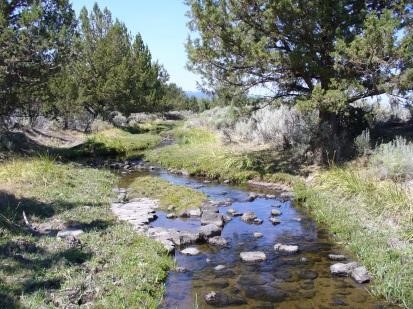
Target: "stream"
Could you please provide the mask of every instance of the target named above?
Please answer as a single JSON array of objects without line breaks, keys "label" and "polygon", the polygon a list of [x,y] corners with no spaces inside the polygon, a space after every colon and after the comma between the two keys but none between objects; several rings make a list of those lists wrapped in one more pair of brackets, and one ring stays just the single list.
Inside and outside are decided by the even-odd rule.
[{"label": "stream", "polygon": [[[224,248],[206,244],[189,245],[200,250],[200,254],[193,256],[184,255],[177,249],[174,254],[178,266],[186,271],[170,271],[166,283],[166,291],[161,308],[167,309],[172,308],[214,308],[218,306],[230,308],[385,308],[394,308],[368,293],[366,284],[360,285],[350,278],[331,276],[330,266],[336,262],[329,259],[328,254],[343,254],[342,249],[332,241],[327,231],[319,227],[302,210],[294,206],[292,201],[277,197],[273,198],[259,197],[252,201],[247,201],[251,188],[212,183],[206,183],[201,179],[172,174],[164,170],[156,169],[148,172],[135,172],[123,177],[120,186],[126,187],[135,178],[146,173],[163,178],[173,184],[186,186],[205,193],[210,200],[230,200],[234,202],[229,206],[219,206],[219,212],[225,215],[229,208],[233,208],[238,212],[254,211],[259,219],[263,219],[263,223],[258,225],[245,223],[238,216],[225,224],[221,234],[229,243]],[[197,231],[201,225],[199,217],[168,219],[165,212],[157,211],[157,219],[151,222],[149,226],[172,228],[182,231]],[[266,261],[247,263],[242,261],[239,254],[244,251],[263,251],[266,255]],[[291,254],[274,251],[275,243],[292,244],[298,245],[299,253]],[[213,306],[206,303],[204,296],[213,291],[226,296]],[[274,226],[269,220],[272,209],[278,209],[282,214],[278,217],[282,222]],[[255,232],[263,233],[261,238],[254,237]],[[275,193],[256,190],[252,192]]]}]

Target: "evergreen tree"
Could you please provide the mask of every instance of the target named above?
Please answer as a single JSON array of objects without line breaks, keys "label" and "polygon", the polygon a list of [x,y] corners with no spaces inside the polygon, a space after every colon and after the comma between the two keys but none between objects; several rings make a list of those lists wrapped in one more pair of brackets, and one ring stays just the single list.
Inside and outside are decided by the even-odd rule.
[{"label": "evergreen tree", "polygon": [[396,1],[376,0],[361,1],[355,0],[290,0],[282,1],[260,0],[188,0],[190,21],[190,28],[197,33],[196,38],[188,41],[189,68],[203,76],[205,85],[214,88],[236,87],[245,92],[257,86],[264,86],[273,90],[272,99],[292,104],[299,102],[301,107],[320,110],[320,127],[328,130],[327,138],[316,142],[326,145],[331,142],[330,152],[342,150],[334,146],[340,145],[349,134],[356,131],[352,122],[356,117],[356,111],[350,104],[359,99],[388,92],[401,95],[412,89],[413,36],[412,27],[412,17],[413,5],[411,0],[400,0]]},{"label": "evergreen tree", "polygon": [[112,111],[116,110],[126,114],[145,111],[155,111],[163,95],[162,84],[166,82],[163,68],[158,64],[152,62],[152,57],[148,48],[144,43],[140,35],[135,36],[133,42],[125,25],[117,20],[113,21],[110,11],[105,8],[103,12],[96,3],[90,15],[84,7],[80,14],[80,41],[78,47],[78,58],[69,64],[77,82],[78,88],[77,101],[94,116],[101,115],[106,116]]},{"label": "evergreen tree", "polygon": [[75,30],[76,23],[74,13],[69,2],[65,0],[33,0],[7,1],[1,0],[0,6],[0,115],[6,116],[17,110],[30,115],[39,111],[45,102],[50,99],[47,86],[50,78],[58,73],[69,55],[71,41]]}]

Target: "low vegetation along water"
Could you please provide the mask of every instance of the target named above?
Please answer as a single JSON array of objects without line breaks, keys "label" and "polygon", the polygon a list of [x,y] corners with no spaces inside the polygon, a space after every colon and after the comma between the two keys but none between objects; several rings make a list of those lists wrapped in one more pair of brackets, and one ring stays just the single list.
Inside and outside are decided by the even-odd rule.
[{"label": "low vegetation along water", "polygon": [[[222,247],[208,244],[189,245],[201,251],[194,256],[182,254],[182,249],[174,251],[178,270],[170,272],[166,284],[166,294],[161,308],[208,308],[212,307],[261,308],[323,308],[341,307],[354,308],[390,308],[391,306],[370,295],[367,290],[367,284],[361,285],[349,278],[332,276],[329,267],[336,262],[329,259],[329,254],[343,254],[339,246],[331,241],[326,230],[319,227],[289,199],[273,196],[263,195],[251,201],[247,188],[211,183],[198,179],[172,174],[162,170],[154,170],[149,173],[160,177],[175,185],[183,185],[202,192],[211,200],[233,202],[217,208],[224,215],[232,208],[239,213],[254,211],[258,218],[263,220],[262,224],[249,224],[242,221],[240,216],[233,216],[231,220],[225,224],[221,234],[227,241],[227,245]],[[182,231],[196,231],[201,227],[200,217],[168,219],[165,212],[158,211],[156,220],[150,224],[154,227],[172,228]],[[267,260],[253,263],[241,261],[240,252],[261,251],[265,253]],[[299,245],[298,253],[288,254],[273,250],[276,243]],[[123,178],[119,185],[127,186],[135,179],[148,173],[137,172]],[[282,223],[274,225],[270,220],[273,209],[281,214],[277,217]],[[351,261],[349,254],[344,254],[347,261]]]}]

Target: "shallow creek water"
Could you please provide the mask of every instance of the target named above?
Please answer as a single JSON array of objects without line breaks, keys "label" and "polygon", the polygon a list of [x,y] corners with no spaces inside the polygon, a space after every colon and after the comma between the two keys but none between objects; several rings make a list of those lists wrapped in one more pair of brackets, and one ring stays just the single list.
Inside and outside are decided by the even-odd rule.
[{"label": "shallow creek water", "polygon": [[[261,225],[247,224],[237,217],[226,223],[221,234],[229,243],[227,247],[221,248],[207,244],[193,245],[202,252],[196,256],[184,256],[176,249],[175,257],[177,265],[185,268],[187,272],[170,272],[166,284],[166,292],[161,308],[189,308],[214,308],[205,302],[204,296],[211,291],[217,291],[246,300],[245,304],[229,306],[226,308],[380,308],[391,308],[391,306],[370,295],[366,289],[367,285],[359,285],[350,278],[332,277],[329,268],[334,262],[328,259],[328,253],[342,253],[339,247],[332,242],[325,230],[318,228],[311,219],[291,202],[278,198],[272,199],[258,198],[252,202],[246,202],[249,192],[247,188],[211,183],[207,184],[198,179],[174,175],[162,170],[150,172],[174,184],[187,186],[203,192],[212,200],[232,199],[234,204],[218,208],[221,213],[226,214],[227,209],[231,207],[240,212],[253,211],[264,221]],[[176,219],[167,219],[165,212],[157,212],[158,218],[151,225],[195,232],[200,226],[200,218]],[[266,261],[252,264],[241,261],[240,256],[241,251],[264,251],[267,257]],[[299,246],[299,253],[291,255],[275,252],[273,247],[275,243],[295,244]],[[273,208],[281,210],[281,224],[273,225],[269,220]],[[125,176],[121,183],[124,187],[142,172]],[[259,232],[264,235],[260,238],[254,238],[253,232]],[[225,265],[224,269],[218,271],[213,268],[218,265]]]}]

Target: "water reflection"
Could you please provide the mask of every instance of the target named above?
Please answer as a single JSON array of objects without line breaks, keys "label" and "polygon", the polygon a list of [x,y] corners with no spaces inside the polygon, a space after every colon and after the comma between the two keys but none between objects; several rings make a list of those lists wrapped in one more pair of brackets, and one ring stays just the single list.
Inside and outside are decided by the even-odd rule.
[{"label": "water reflection", "polygon": [[[220,248],[206,244],[195,245],[202,253],[196,256],[185,256],[176,251],[175,256],[178,265],[185,268],[187,272],[170,272],[166,284],[166,291],[162,308],[214,308],[204,300],[205,295],[213,291],[217,292],[218,306],[232,308],[356,308],[392,308],[370,295],[364,286],[357,284],[349,278],[339,278],[330,276],[329,268],[332,263],[327,257],[329,253],[338,253],[342,251],[330,240],[326,231],[318,228],[315,223],[289,201],[274,199],[258,198],[252,202],[246,202],[249,192],[243,188],[211,183],[205,184],[202,180],[174,175],[161,170],[151,172],[175,184],[187,186],[203,192],[212,200],[232,199],[232,205],[219,208],[220,213],[225,214],[229,208],[233,208],[238,212],[254,211],[263,222],[259,225],[245,223],[237,216],[225,225],[221,235],[229,242],[228,247]],[[167,219],[165,213],[159,211],[157,220],[151,225],[195,232],[200,226],[199,218],[177,219]],[[268,260],[255,264],[244,263],[240,259],[240,251],[264,251]],[[273,246],[278,242],[299,245],[299,253],[290,255],[274,251]],[[269,220],[272,209],[279,209],[281,224],[273,225]],[[254,237],[254,231],[264,234],[261,238]],[[125,185],[137,175],[124,179]],[[215,270],[216,265],[225,265],[223,269]]]}]

